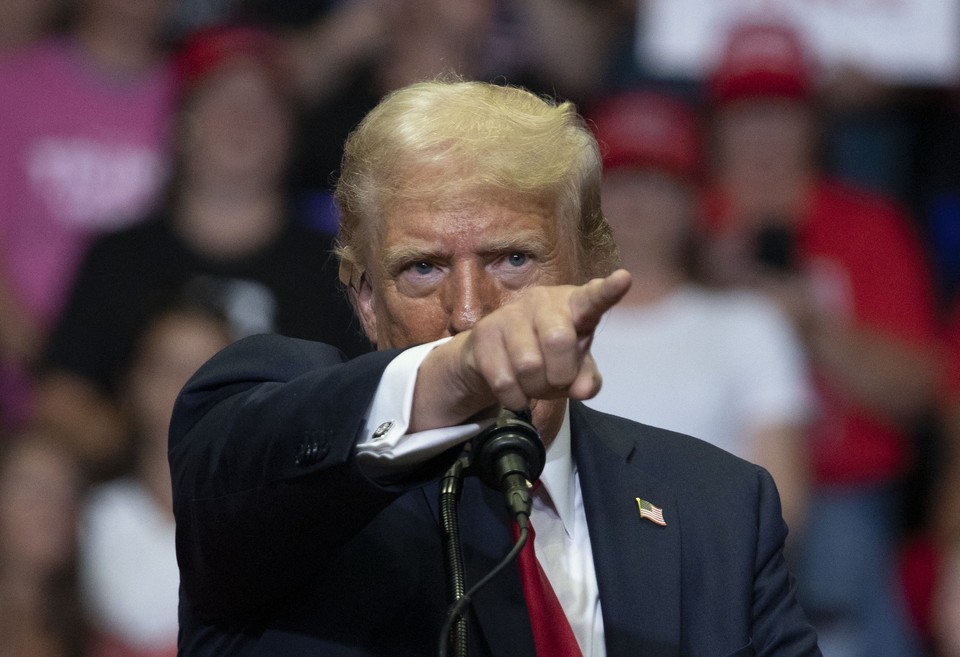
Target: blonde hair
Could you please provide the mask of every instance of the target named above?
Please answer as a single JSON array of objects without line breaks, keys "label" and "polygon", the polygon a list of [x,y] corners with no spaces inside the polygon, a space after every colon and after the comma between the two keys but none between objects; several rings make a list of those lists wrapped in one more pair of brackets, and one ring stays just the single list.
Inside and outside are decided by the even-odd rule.
[{"label": "blonde hair", "polygon": [[353,288],[366,268],[364,246],[371,243],[384,211],[398,201],[415,200],[428,203],[444,203],[481,192],[536,203],[550,211],[576,234],[577,261],[584,280],[611,272],[620,260],[610,227],[600,211],[600,185],[601,160],[596,141],[571,103],[553,103],[520,88],[479,82],[441,80],[417,83],[390,93],[364,119],[346,141],[341,175],[334,193],[341,215],[337,249],[340,260],[340,280]]}]

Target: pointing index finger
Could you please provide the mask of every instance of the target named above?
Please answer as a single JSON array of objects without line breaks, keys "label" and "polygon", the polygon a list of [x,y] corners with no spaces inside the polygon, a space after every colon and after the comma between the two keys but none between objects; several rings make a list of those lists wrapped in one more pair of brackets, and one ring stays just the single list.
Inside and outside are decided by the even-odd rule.
[{"label": "pointing index finger", "polygon": [[633,279],[626,269],[618,269],[606,277],[595,279],[580,287],[571,298],[571,304],[575,325],[579,334],[591,333],[599,322],[602,315],[621,300],[630,288]]}]

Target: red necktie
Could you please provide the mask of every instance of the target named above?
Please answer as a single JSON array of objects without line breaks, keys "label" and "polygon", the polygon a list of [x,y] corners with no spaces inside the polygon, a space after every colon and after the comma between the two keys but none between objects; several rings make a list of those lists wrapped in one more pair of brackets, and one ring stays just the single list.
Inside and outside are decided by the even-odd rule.
[{"label": "red necktie", "polygon": [[[529,525],[529,536],[518,557],[518,566],[530,617],[536,650],[538,657],[582,657],[578,643],[558,599],[535,554],[534,548],[535,534],[532,525]],[[514,523],[513,528],[515,540],[519,534],[519,527]]]}]

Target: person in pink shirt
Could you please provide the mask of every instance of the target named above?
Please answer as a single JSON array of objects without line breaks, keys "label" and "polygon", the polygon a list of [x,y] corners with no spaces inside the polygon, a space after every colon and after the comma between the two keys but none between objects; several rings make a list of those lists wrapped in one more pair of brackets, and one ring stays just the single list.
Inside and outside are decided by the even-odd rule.
[{"label": "person in pink shirt", "polygon": [[165,182],[168,165],[168,136],[175,80],[160,43],[161,32],[172,4],[170,0],[149,0],[133,3],[122,0],[84,0],[70,29],[0,59],[0,182],[0,423],[15,427],[26,415],[29,401],[24,372],[34,360],[70,286],[74,270],[91,237],[137,221],[157,198]]}]

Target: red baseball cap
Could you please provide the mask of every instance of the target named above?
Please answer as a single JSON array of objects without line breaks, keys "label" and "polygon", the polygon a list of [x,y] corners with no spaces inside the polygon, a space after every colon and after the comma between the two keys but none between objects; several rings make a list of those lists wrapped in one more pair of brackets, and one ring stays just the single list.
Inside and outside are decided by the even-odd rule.
[{"label": "red baseball cap", "polygon": [[283,65],[279,40],[271,33],[260,28],[244,25],[225,24],[205,27],[187,36],[176,53],[175,60],[181,91],[189,91],[213,75],[231,66],[250,65],[264,68],[280,89],[287,87],[288,77]]},{"label": "red baseball cap", "polygon": [[725,103],[748,98],[774,97],[779,98],[808,99],[813,91],[813,68],[807,48],[797,31],[785,23],[759,22],[745,22],[737,25],[731,30],[718,65],[709,77],[708,89],[711,99],[717,103]]},{"label": "red baseball cap", "polygon": [[683,178],[695,178],[700,174],[701,160],[701,146],[698,121],[691,107],[676,97],[652,91],[631,91],[601,99],[593,107],[588,117],[600,145],[605,170],[632,167],[659,169]]}]

